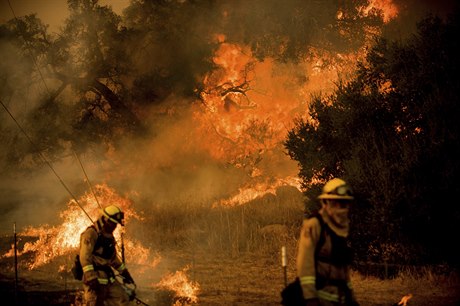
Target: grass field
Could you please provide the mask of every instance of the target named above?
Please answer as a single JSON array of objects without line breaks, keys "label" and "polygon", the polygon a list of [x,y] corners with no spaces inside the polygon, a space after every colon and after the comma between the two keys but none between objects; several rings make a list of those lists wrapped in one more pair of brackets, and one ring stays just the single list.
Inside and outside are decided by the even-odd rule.
[{"label": "grass field", "polygon": [[[151,205],[144,212],[144,221],[128,226],[127,236],[132,235],[161,258],[155,268],[126,262],[137,284],[138,297],[149,305],[170,305],[175,301],[186,306],[187,301],[174,298],[171,292],[165,292],[153,286],[166,275],[186,268],[186,274],[190,282],[198,286],[196,305],[279,305],[281,291],[284,285],[284,274],[281,264],[281,247],[285,246],[287,250],[287,280],[292,281],[295,277],[295,262],[297,238],[302,220],[303,207],[301,194],[289,188],[279,189],[277,196],[272,195],[232,208],[176,203],[167,207]],[[408,304],[421,306],[436,305],[455,306],[460,305],[460,280],[455,271],[440,271],[426,267],[407,269],[389,280],[353,272],[352,279],[360,305],[395,305],[404,295],[413,294]],[[17,305],[72,305],[80,288],[80,281],[73,280],[69,271],[72,260],[72,254],[58,258],[46,265],[30,271],[20,266]],[[0,276],[2,305],[14,305],[14,267],[12,258],[0,258]],[[11,237],[3,237],[1,243],[1,254],[6,253],[11,246]]]}]

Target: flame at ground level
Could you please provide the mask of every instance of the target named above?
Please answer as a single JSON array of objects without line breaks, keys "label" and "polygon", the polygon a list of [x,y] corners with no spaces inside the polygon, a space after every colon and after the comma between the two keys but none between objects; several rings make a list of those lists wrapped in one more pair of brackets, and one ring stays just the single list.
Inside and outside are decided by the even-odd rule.
[{"label": "flame at ground level", "polygon": [[[20,258],[19,264],[30,270],[36,269],[54,261],[60,256],[78,253],[79,240],[81,232],[91,225],[91,219],[96,220],[100,213],[94,194],[86,194],[77,201],[84,208],[81,209],[74,200],[68,202],[66,210],[59,214],[63,222],[57,226],[46,225],[38,227],[30,227],[18,235],[20,239],[35,239],[31,242],[25,242],[23,248],[17,252],[18,257],[28,254],[32,256],[27,259]],[[181,305],[198,302],[197,296],[199,289],[199,284],[195,282],[190,282],[186,274],[187,267],[173,274],[169,274],[162,278],[159,283],[152,286],[165,290],[173,291],[175,295],[175,305]],[[123,238],[127,262],[141,267],[136,271],[142,274],[155,268],[163,258],[159,255],[152,253],[150,249],[145,247],[137,240]],[[134,218],[142,221],[142,217],[137,214],[132,207],[132,202],[120,196],[112,189],[105,185],[97,185],[96,190],[97,198],[103,207],[114,204],[120,207],[125,213],[126,222]],[[118,242],[125,236],[122,228],[118,227],[114,234]],[[5,258],[14,256],[14,244],[9,251],[0,257]],[[69,269],[64,265],[59,265],[57,272],[62,273]],[[120,254],[120,242],[116,249]],[[88,212],[89,218],[82,210]]]},{"label": "flame at ground level", "polygon": [[240,188],[238,194],[228,199],[222,200],[213,204],[214,207],[221,205],[224,206],[235,206],[244,204],[249,202],[255,199],[263,196],[267,194],[271,194],[276,195],[276,191],[278,187],[285,186],[292,186],[296,188],[300,191],[300,180],[295,177],[288,177],[284,179],[276,179],[275,181],[267,183],[258,183],[253,186],[248,186],[244,188]]},{"label": "flame at ground level", "polygon": [[408,301],[412,298],[413,295],[411,294],[409,294],[405,296],[398,302],[398,304],[396,305],[407,306]]},{"label": "flame at ground level", "polygon": [[175,297],[176,301],[174,305],[180,306],[184,304],[184,302],[189,304],[198,302],[197,294],[199,293],[200,287],[198,283],[190,281],[187,276],[186,273],[189,267],[185,267],[183,270],[172,273],[167,275],[157,284],[152,284],[153,287],[160,289],[166,290],[170,290],[175,292]]},{"label": "flame at ground level", "polygon": [[[132,202],[125,198],[118,195],[114,190],[103,184],[95,186],[95,194],[85,194],[77,201],[82,207],[81,209],[74,199],[67,203],[67,209],[60,213],[60,218],[63,220],[61,224],[56,226],[45,225],[38,227],[29,227],[23,232],[18,235],[19,239],[32,238],[34,241],[25,242],[23,248],[17,252],[18,256],[26,255],[31,253],[32,257],[26,264],[24,261],[19,263],[25,265],[28,269],[32,270],[51,262],[51,261],[59,256],[73,253],[77,253],[77,249],[79,245],[80,234],[98,218],[100,214],[98,203],[103,207],[114,204],[120,207],[125,213],[126,222],[133,218],[141,220],[142,219],[132,208]],[[145,264],[148,263],[147,258],[150,258],[150,250],[144,247],[138,242],[131,239],[126,239],[126,244],[130,246],[130,252],[125,255],[132,257],[132,262]],[[123,230],[119,226],[114,234],[119,242]],[[1,257],[10,257],[14,256],[14,244],[11,249],[6,253]],[[97,197],[98,201],[94,198]]]}]

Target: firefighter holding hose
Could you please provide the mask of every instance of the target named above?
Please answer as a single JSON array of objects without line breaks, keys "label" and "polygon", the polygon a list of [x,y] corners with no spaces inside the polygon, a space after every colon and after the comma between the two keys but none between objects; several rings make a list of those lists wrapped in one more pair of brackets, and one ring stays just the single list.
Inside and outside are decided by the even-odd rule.
[{"label": "firefighter holding hose", "polygon": [[354,296],[350,279],[349,268],[351,261],[351,251],[347,245],[347,239],[349,232],[349,208],[354,199],[352,191],[348,184],[343,179],[335,178],[326,183],[323,187],[322,193],[318,198],[321,202],[321,209],[310,217],[304,220],[301,231],[297,257],[297,274],[302,290],[304,301],[303,305],[312,306],[336,306],[340,305],[353,306],[359,305]]},{"label": "firefighter holding hose", "polygon": [[[110,205],[101,210],[101,215],[94,224],[88,227],[81,235],[79,257],[83,272],[83,285],[84,289],[83,304],[88,306],[105,305],[127,305],[133,296],[129,296],[123,287],[127,284],[134,284],[134,281],[121,259],[118,256],[116,250],[116,242],[113,233],[118,224],[123,227],[124,215],[120,208],[114,205]],[[122,277],[124,285],[116,281],[115,276],[119,274]]]}]

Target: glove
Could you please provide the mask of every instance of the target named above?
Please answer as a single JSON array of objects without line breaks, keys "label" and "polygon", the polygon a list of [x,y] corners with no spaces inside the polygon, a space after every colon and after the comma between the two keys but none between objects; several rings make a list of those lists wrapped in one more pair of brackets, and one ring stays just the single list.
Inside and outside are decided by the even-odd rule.
[{"label": "glove", "polygon": [[305,300],[305,306],[320,306],[319,299],[315,298],[311,298],[313,299],[309,299]]},{"label": "glove", "polygon": [[134,290],[133,290],[128,294],[129,300],[129,301],[133,301],[136,297],[136,294]]},{"label": "glove", "polygon": [[85,286],[86,285],[92,290],[97,290],[98,286],[99,288],[99,283],[97,279],[98,278],[94,278],[89,281],[85,282]]},{"label": "glove", "polygon": [[128,271],[128,270],[125,269],[121,274],[121,275],[123,278],[123,283],[126,284],[134,284],[134,280],[133,279]]}]

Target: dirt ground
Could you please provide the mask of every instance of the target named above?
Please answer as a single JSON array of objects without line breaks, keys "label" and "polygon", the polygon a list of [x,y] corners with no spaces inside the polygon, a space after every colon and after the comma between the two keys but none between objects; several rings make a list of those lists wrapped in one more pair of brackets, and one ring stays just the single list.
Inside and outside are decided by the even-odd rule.
[{"label": "dirt ground", "polygon": [[[231,256],[229,255],[197,252],[171,252],[163,254],[160,263],[153,269],[132,265],[130,269],[138,285],[136,296],[149,305],[170,305],[177,300],[170,295],[153,287],[164,275],[188,267],[186,274],[191,282],[199,285],[198,302],[193,305],[280,305],[280,292],[284,285],[284,273],[280,265],[278,254]],[[458,281],[452,281],[436,284],[434,280],[424,279],[417,281],[410,281],[399,278],[391,280],[381,280],[369,277],[363,277],[354,272],[353,279],[356,294],[362,306],[372,306],[395,305],[404,295],[413,294],[412,298],[407,305],[428,306],[428,305],[455,306],[460,305],[460,286]],[[18,270],[19,280],[17,290],[16,305],[72,305],[81,285],[79,281],[73,280],[71,274],[57,271],[70,260],[61,258],[56,262],[32,271]],[[14,271],[11,259],[1,259],[0,264],[1,305],[15,305]],[[287,278],[290,282],[294,277],[294,262],[288,262]],[[189,305],[185,301],[183,305]]]}]

